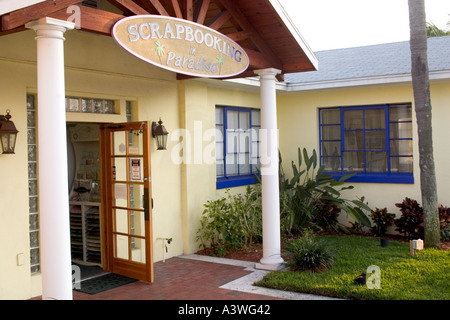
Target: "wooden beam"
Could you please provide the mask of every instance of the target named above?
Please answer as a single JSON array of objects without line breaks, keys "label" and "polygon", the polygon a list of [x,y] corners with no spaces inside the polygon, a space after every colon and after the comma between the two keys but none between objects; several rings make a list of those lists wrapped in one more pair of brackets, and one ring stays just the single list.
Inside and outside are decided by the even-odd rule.
[{"label": "wooden beam", "polygon": [[226,11],[223,11],[211,21],[207,26],[215,30],[219,30],[225,23],[231,19],[231,15],[230,12]]},{"label": "wooden beam", "polygon": [[267,57],[266,55],[262,54],[262,53],[251,49],[245,48],[243,48],[249,57],[250,63],[250,67],[256,69],[262,69],[274,67],[273,66],[271,62]]},{"label": "wooden beam", "polygon": [[179,4],[178,0],[171,0],[175,13],[177,18],[182,19],[183,19],[183,14]]},{"label": "wooden beam", "polygon": [[149,12],[131,0],[108,0],[110,3],[124,12],[130,12],[137,15],[142,15],[149,14]]},{"label": "wooden beam", "polygon": [[199,10],[198,17],[196,22],[203,25],[205,21],[206,15],[207,14],[210,3],[210,0],[201,0],[201,6]]},{"label": "wooden beam", "polygon": [[[97,33],[110,36],[112,28],[116,22],[125,17],[124,16],[109,12],[103,11],[98,9],[92,8],[85,6],[80,6],[81,10],[81,15],[80,24],[81,30]],[[71,13],[67,14],[66,9],[64,9],[53,13],[49,15],[50,17],[62,20],[66,20],[70,17]]]},{"label": "wooden beam", "polygon": [[160,15],[165,16],[170,16],[169,14],[159,0],[150,0],[150,1],[155,8],[158,12]]},{"label": "wooden beam", "polygon": [[186,0],[186,20],[190,21],[194,21],[194,17],[193,19],[194,13],[193,4],[193,0]]},{"label": "wooden beam", "polygon": [[226,36],[236,42],[248,39],[250,38],[252,34],[251,32],[241,31],[242,32],[238,32],[227,34]]},{"label": "wooden beam", "polygon": [[230,12],[232,16],[244,31],[253,33],[250,39],[262,53],[268,57],[272,64],[271,67],[279,69],[282,69],[282,64],[281,62],[264,40],[258,33],[242,12],[238,8],[235,1],[231,0],[217,0],[226,10]]},{"label": "wooden beam", "polygon": [[3,31],[11,30],[22,26],[31,21],[47,16],[52,13],[64,9],[64,10],[71,5],[77,4],[81,0],[49,0],[12,12],[1,17],[2,23],[1,21]]}]

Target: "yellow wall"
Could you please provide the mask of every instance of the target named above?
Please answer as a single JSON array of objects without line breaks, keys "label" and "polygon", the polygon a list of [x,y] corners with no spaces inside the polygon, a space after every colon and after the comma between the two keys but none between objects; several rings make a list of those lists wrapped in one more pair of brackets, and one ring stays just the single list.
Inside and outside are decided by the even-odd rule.
[{"label": "yellow wall", "polygon": [[[210,86],[201,81],[189,80],[181,82],[179,86],[180,106],[180,127],[188,132],[191,143],[183,145],[185,154],[185,161],[182,165],[182,188],[186,191],[182,194],[183,214],[183,221],[184,253],[192,253],[198,251],[197,232],[205,203],[224,194],[225,190],[216,190],[216,164],[208,161],[211,157],[215,160],[215,138],[209,134],[215,129],[215,105],[223,105],[256,108],[260,106],[259,94],[236,90],[225,90]],[[234,188],[233,192],[241,192],[245,188]],[[173,149],[174,154],[178,154],[179,149]],[[178,136],[172,138],[177,141],[181,141]]]},{"label": "yellow wall", "polygon": [[[117,114],[109,115],[67,113],[67,122],[109,123],[126,121],[126,101],[133,101],[133,121],[158,121],[160,116],[170,134],[167,151],[157,151],[154,142],[151,146],[152,158],[153,236],[154,262],[177,255],[193,253],[199,249],[196,238],[204,203],[223,194],[224,190],[216,190],[216,166],[207,159],[215,159],[215,135],[208,135],[215,127],[215,105],[225,105],[259,108],[259,94],[233,90],[222,90],[216,87],[218,82],[210,86],[203,81],[192,80],[176,81],[175,74],[154,67],[139,60],[120,49],[111,38],[82,32],[76,30],[65,33],[66,95],[71,96],[113,99],[117,101]],[[10,108],[15,123],[19,131],[16,154],[11,156],[0,155],[0,174],[2,178],[0,210],[0,299],[27,299],[41,294],[41,274],[30,275],[27,174],[26,93],[37,93],[36,48],[35,34],[31,30],[5,36],[0,37],[0,69],[3,75],[9,75],[0,79],[0,92],[5,109]],[[180,128],[191,135],[190,160],[181,164],[176,156],[180,145]],[[173,238],[166,254],[161,238]],[[17,266],[17,255],[23,257],[23,265]],[[233,192],[239,192],[244,188],[234,188]]]},{"label": "yellow wall", "polygon": [[[34,31],[25,31],[0,38],[0,69],[3,76],[0,80],[0,92],[3,104],[0,108],[0,115],[9,108],[19,132],[15,155],[0,155],[1,196],[0,209],[0,299],[25,299],[41,294],[40,274],[30,275],[28,204],[26,95],[37,92],[36,45]],[[100,36],[77,31],[66,32],[65,52],[66,72],[66,94],[74,96],[113,99],[118,101],[119,109],[115,115],[104,115],[67,113],[67,122],[125,122],[126,101],[133,101],[134,121],[158,121],[161,116],[167,129],[178,128],[178,88],[174,74],[149,65],[123,52],[110,37]],[[158,151],[152,142],[152,181],[154,205],[153,215],[154,255],[155,262],[163,259],[163,250],[158,237],[173,238],[167,257],[182,254],[183,250],[181,234],[181,203],[180,166],[172,163],[169,151]],[[23,265],[17,266],[17,255],[23,255]]]},{"label": "yellow wall", "polygon": [[[314,149],[319,153],[318,109],[323,107],[350,106],[390,103],[414,102],[412,88],[408,86],[392,86],[388,87],[366,88],[309,92],[304,93],[278,94],[278,122],[280,130],[280,148],[283,157],[285,173],[292,174],[290,164],[292,160],[297,161],[297,147],[306,148],[310,153]],[[450,152],[448,145],[447,121],[450,117],[449,101],[450,83],[445,83],[432,84],[431,90],[433,110],[433,130],[439,201],[445,205],[450,206],[450,196],[447,185],[449,174],[447,167],[450,160]],[[399,211],[394,204],[400,202],[407,196],[421,202],[420,189],[419,161],[417,129],[414,113],[413,118],[414,164],[415,185],[399,184],[384,184],[352,183],[356,188],[352,191],[347,191],[345,197],[352,198],[364,196],[372,208],[382,208],[387,207],[389,211],[399,215]]]}]

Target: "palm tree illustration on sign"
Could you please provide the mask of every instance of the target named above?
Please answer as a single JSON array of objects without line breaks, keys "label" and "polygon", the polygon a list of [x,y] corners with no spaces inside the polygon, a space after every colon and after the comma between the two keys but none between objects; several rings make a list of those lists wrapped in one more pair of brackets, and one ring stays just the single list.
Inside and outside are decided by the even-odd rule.
[{"label": "palm tree illustration on sign", "polygon": [[219,75],[221,74],[221,70],[224,63],[224,57],[222,56],[218,57],[217,57],[219,69]]},{"label": "palm tree illustration on sign", "polygon": [[162,57],[164,56],[165,52],[164,48],[166,47],[158,41],[156,41],[155,44],[157,45],[156,50],[157,53],[159,57],[160,61],[161,65],[162,63]]}]

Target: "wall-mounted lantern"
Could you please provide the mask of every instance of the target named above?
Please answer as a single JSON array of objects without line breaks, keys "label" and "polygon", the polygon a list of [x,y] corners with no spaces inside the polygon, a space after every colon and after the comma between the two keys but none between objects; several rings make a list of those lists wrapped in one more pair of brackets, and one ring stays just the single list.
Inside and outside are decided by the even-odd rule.
[{"label": "wall-mounted lantern", "polygon": [[162,124],[161,118],[158,123],[154,122],[152,124],[152,136],[157,139],[156,140],[157,146],[157,150],[167,150],[167,138],[169,133],[166,129]]},{"label": "wall-mounted lantern", "polygon": [[14,122],[10,121],[11,117],[9,108],[6,112],[6,115],[0,115],[0,138],[2,146],[3,154],[14,154],[18,130],[15,128]]}]

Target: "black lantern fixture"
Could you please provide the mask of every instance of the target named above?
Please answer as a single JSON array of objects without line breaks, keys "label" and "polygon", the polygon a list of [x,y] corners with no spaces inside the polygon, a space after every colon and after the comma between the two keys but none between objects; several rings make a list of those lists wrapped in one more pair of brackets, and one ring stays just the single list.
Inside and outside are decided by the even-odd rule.
[{"label": "black lantern fixture", "polygon": [[167,150],[167,138],[169,133],[168,133],[166,129],[162,124],[161,118],[158,123],[154,122],[152,124],[152,136],[157,139],[156,140],[157,146],[157,150]]},{"label": "black lantern fixture", "polygon": [[6,110],[6,116],[0,115],[0,138],[2,146],[3,154],[14,154],[17,135],[18,131],[15,126],[14,122],[10,121],[11,117],[10,110]]}]

